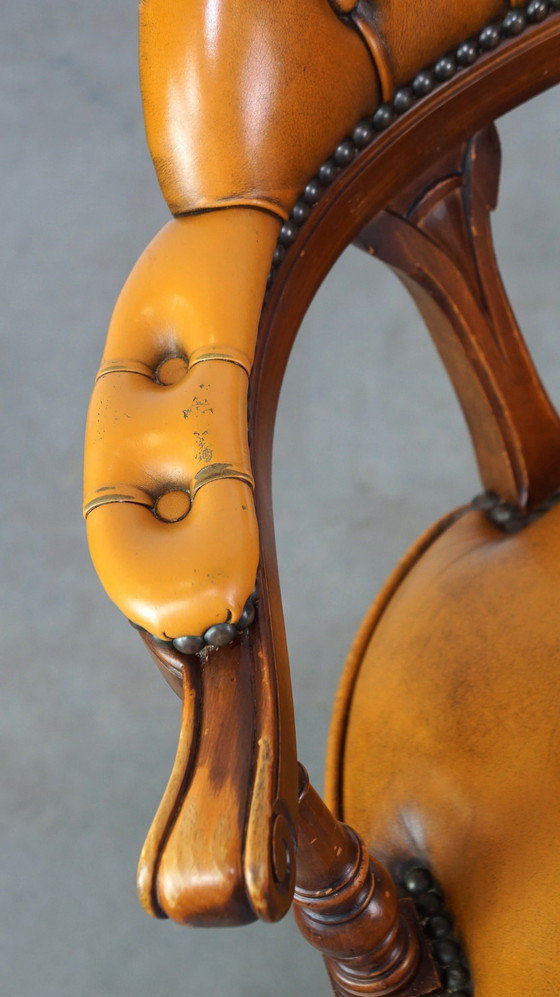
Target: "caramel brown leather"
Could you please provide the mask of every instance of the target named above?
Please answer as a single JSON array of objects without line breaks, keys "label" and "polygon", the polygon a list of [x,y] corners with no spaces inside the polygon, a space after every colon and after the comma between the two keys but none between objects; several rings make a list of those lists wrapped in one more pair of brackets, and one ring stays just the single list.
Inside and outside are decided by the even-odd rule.
[{"label": "caramel brown leather", "polygon": [[89,412],[86,433],[85,502],[90,549],[94,563],[108,594],[133,622],[164,639],[202,632],[213,624],[238,619],[254,585],[259,553],[247,435],[247,389],[266,274],[280,224],[269,214],[244,209],[171,221],[148,246],[133,270],[117,302]]},{"label": "caramel brown leather", "polygon": [[140,6],[140,77],[148,142],[164,197],[174,214],[229,205],[249,204],[264,207],[285,218],[311,175],[360,118],[375,107],[378,98],[375,71],[363,41],[353,29],[339,19],[326,0],[284,0],[277,2],[210,0],[143,0]]},{"label": "caramel brown leather", "polygon": [[429,862],[442,884],[470,959],[477,997],[539,997],[556,991],[560,945],[558,830],[560,826],[560,683],[560,506],[556,507],[517,535],[505,535],[478,511],[469,511],[437,536],[424,539],[388,586],[365,626],[346,675],[338,705],[330,757],[330,799],[344,819],[354,824],[376,854],[391,862],[402,856],[419,856]]},{"label": "caramel brown leather", "polygon": [[[373,63],[363,39],[368,39],[386,88],[403,81],[502,8],[495,0],[476,0],[457,10],[446,5],[403,4],[402,0],[359,5],[353,14],[345,3],[337,14],[325,0],[287,0],[275,5],[242,0],[233,8],[223,0],[144,0],[140,8],[140,64],[147,135],[162,189],[171,209],[178,214],[228,206],[228,211],[204,213],[165,229],[146,251],[125,288],[114,315],[88,422],[86,456],[85,504],[91,553],[106,589],[131,620],[163,638],[200,633],[212,624],[238,618],[254,581],[259,556],[246,432],[246,378],[250,371],[258,318],[279,223],[314,170],[360,117],[375,106],[380,95]],[[391,52],[390,82],[376,53],[380,45]],[[366,9],[370,26],[362,39],[348,17],[363,29]],[[213,491],[194,502],[201,485]],[[181,372],[182,355],[188,355],[188,372]]]},{"label": "caramel brown leather", "polygon": [[[505,13],[510,5],[502,0],[465,0],[458,4],[443,0],[377,0],[373,3],[363,2],[358,5],[357,18],[373,50],[381,78],[384,82],[384,99],[389,99],[397,87],[410,81],[416,72],[431,65],[437,58],[467,39],[488,21]],[[366,25],[371,25],[368,32]]]}]

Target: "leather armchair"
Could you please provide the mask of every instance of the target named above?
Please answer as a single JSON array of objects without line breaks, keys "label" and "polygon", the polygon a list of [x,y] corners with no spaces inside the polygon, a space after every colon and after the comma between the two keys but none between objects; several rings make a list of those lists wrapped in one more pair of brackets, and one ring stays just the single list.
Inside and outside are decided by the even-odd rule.
[{"label": "leather armchair", "polygon": [[[150,913],[200,925],[282,917],[295,893],[302,930],[325,954],[335,993],[470,993],[466,951],[478,997],[541,994],[557,961],[559,926],[546,896],[555,890],[555,753],[556,576],[554,546],[560,439],[558,418],[543,389],[505,296],[492,252],[489,214],[496,202],[500,161],[493,118],[558,80],[560,27],[555,3],[404,4],[399,2],[242,4],[233,18],[227,4],[152,1],[141,4],[141,76],[148,140],[164,196],[174,216],[142,256],[117,303],[88,419],[85,505],[92,556],[105,587],[141,634],[168,680],[183,696],[182,731],[173,773],[141,856],[140,897]],[[374,605],[347,665],[335,715],[328,765],[328,802],[336,815],[351,822],[418,904],[402,900],[352,832],[342,832],[299,776],[271,514],[270,461],[274,416],[284,366],[307,305],[338,254],[352,240],[393,267],[413,295],[430,329],[466,415],[481,473],[483,497],[444,518],[420,540]],[[433,917],[444,917],[438,882],[457,925],[445,934],[446,958],[423,939]],[[503,872],[503,855],[514,855],[527,888],[518,891]],[[316,904],[336,893],[340,907]],[[492,903],[480,910],[482,887]],[[332,920],[343,926],[333,940]]]}]

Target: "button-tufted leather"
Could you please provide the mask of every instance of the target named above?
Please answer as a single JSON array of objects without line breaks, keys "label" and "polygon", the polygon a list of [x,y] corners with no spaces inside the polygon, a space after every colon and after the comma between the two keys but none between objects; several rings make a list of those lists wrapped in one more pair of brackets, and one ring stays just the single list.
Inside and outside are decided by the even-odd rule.
[{"label": "button-tufted leather", "polygon": [[238,620],[254,586],[259,556],[258,536],[252,494],[253,481],[247,439],[247,388],[268,261],[272,252],[280,223],[264,212],[230,211],[170,222],[151,243],[134,268],[115,309],[88,416],[84,508],[92,557],[108,593],[134,623],[164,639],[205,632],[212,625]]}]

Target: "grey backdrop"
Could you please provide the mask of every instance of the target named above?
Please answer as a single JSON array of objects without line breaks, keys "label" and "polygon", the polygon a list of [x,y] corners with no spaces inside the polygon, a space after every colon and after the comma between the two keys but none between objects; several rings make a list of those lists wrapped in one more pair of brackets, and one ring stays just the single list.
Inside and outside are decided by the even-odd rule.
[{"label": "grey backdrop", "polygon": [[[171,768],[178,725],[178,704],[128,626],[102,593],[88,560],[80,511],[82,433],[86,405],[114,298],[136,257],[167,216],[145,147],[136,82],[135,1],[24,0],[3,10],[1,48],[2,341],[1,396],[2,689],[1,924],[0,992],[7,997],[213,997],[276,997],[288,993],[319,997],[328,992],[319,959],[301,943],[289,918],[279,925],[200,933],[149,920],[135,902],[136,857]],[[464,426],[437,358],[415,312],[391,273],[350,249],[322,288],[306,320],[288,371],[277,431],[275,483],[279,552],[297,708],[299,752],[319,786],[332,697],[346,649],[370,598],[397,557],[432,518],[476,492],[478,485]],[[554,398],[560,390],[560,347],[557,342],[558,266],[558,104],[553,92],[502,122],[505,165],[501,206],[495,227],[506,280]]]}]

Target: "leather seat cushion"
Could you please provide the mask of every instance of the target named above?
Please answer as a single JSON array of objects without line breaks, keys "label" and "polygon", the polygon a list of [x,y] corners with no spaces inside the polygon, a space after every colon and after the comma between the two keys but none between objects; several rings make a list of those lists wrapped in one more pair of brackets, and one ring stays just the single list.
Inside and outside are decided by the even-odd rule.
[{"label": "leather seat cushion", "polygon": [[476,997],[541,997],[560,988],[560,865],[559,860],[560,794],[560,509],[558,505],[533,524],[510,536],[492,525],[481,511],[469,510],[445,530],[411,566],[370,630],[351,682],[352,692],[344,707],[346,729],[342,750],[341,816],[360,831],[373,851],[393,864],[404,856],[425,858],[441,883],[472,965]]}]

